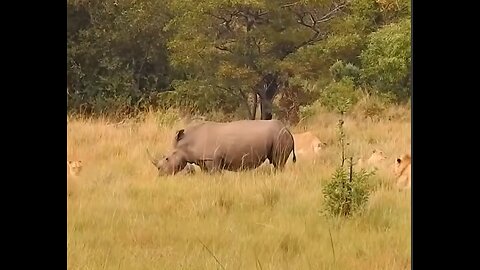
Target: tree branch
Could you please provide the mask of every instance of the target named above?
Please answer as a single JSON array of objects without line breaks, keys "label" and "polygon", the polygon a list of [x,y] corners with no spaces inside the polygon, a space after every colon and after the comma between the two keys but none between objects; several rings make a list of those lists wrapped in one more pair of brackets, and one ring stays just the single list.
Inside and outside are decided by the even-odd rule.
[{"label": "tree branch", "polygon": [[237,14],[245,18],[246,22],[247,31],[250,31],[255,25],[259,25],[270,22],[269,21],[269,19],[263,16],[269,13],[268,11],[263,11],[265,12],[259,11],[253,11],[249,8],[248,7],[246,8],[242,8],[236,11],[239,13]]},{"label": "tree branch", "polygon": [[218,43],[221,43],[219,44],[214,44],[214,48],[216,48],[216,49],[229,52],[233,54],[233,52],[229,47],[228,49],[228,44],[233,43],[235,43],[236,40],[234,39],[228,39]]},{"label": "tree branch", "polygon": [[229,49],[227,48],[222,45],[215,45],[214,47],[219,50],[224,51],[226,51],[230,53],[234,53]]},{"label": "tree branch", "polygon": [[261,52],[261,42],[263,41],[259,40],[258,39],[258,43],[255,39],[255,44],[257,48],[259,55]]},{"label": "tree branch", "polygon": [[290,7],[296,5],[300,3],[300,1],[296,1],[298,2],[295,2],[287,4],[282,5],[281,8],[285,8]]},{"label": "tree branch", "polygon": [[323,22],[330,20],[330,19],[334,17],[331,16],[335,15],[338,12],[342,10],[346,6],[348,2],[346,0],[344,3],[338,4],[334,3],[334,8],[328,12],[323,16],[317,20],[316,21],[320,23]]},{"label": "tree branch", "polygon": [[[242,88],[238,88],[238,92],[241,95],[235,94],[239,97],[244,101],[244,105],[245,104],[249,114],[250,118],[252,117],[252,113],[250,110],[250,105],[248,102],[248,96],[240,89]],[[228,91],[232,93],[237,93],[230,87],[225,87],[218,85],[216,85],[217,88]]]},{"label": "tree branch", "polygon": [[[302,42],[295,47],[295,51],[304,46],[309,45],[324,38],[327,34],[319,30],[319,25],[328,21],[336,17],[334,16],[346,7],[349,1],[343,1],[341,4],[333,3],[333,7],[322,16],[317,19],[315,15],[311,12],[307,11],[303,8],[298,11],[291,9],[293,13],[297,16],[297,23],[310,29],[314,32],[312,36],[309,39]],[[311,23],[307,22],[304,18],[308,16],[309,20],[310,18]],[[287,7],[293,6],[292,4]]]},{"label": "tree branch", "polygon": [[227,15],[228,17],[229,15],[229,19],[226,18],[218,15],[216,15],[210,12],[204,12],[204,14],[211,16],[217,19],[222,21],[222,23],[221,24],[225,26],[225,27],[228,31],[232,32],[232,30],[230,24],[232,23],[233,17],[237,15],[238,13],[238,11],[234,11]]},{"label": "tree branch", "polygon": [[[326,11],[322,12],[302,4],[302,2],[298,1],[281,5],[280,8],[284,9],[286,8],[292,11],[297,17],[297,23],[311,30],[313,35],[308,39],[296,45],[291,44],[292,49],[282,53],[282,59],[291,53],[307,45],[310,45],[326,37],[326,31],[321,31],[320,25],[327,22],[336,17],[336,14],[344,9],[350,1],[348,0],[341,0],[332,4]],[[211,12],[203,12],[206,14],[220,20],[222,25],[231,33],[233,33],[240,17],[246,21],[240,23],[246,27],[246,31],[249,32],[257,26],[269,22],[269,18],[264,16],[270,13],[271,11],[253,10],[249,7],[244,6],[227,12],[229,13],[225,15],[214,14]],[[222,51],[233,53],[224,43],[219,45],[214,45],[215,48]],[[255,47],[259,53],[261,52],[260,41],[257,43],[256,41],[250,45]],[[225,37],[220,29],[220,36]],[[324,13],[320,17],[319,13]]]}]

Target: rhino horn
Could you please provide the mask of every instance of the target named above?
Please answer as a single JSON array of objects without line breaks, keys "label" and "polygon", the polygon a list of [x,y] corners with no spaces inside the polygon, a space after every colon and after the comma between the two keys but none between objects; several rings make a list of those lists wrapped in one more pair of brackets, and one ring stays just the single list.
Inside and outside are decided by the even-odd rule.
[{"label": "rhino horn", "polygon": [[156,168],[158,164],[158,160],[153,157],[149,151],[147,147],[146,151],[149,158],[149,159]]}]

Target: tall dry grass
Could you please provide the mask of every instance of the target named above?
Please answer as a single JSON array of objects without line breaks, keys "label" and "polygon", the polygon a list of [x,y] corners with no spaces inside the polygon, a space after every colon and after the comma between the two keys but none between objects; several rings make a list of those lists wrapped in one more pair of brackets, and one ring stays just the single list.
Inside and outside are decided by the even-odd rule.
[{"label": "tall dry grass", "polygon": [[394,187],[392,174],[389,170],[395,156],[410,150],[410,111],[405,108],[392,108],[384,113],[397,116],[378,120],[365,119],[359,116],[345,117],[345,126],[349,153],[358,158],[368,156],[372,149],[380,147],[389,157],[371,181],[374,188],[365,213],[347,220],[326,218],[320,214],[323,200],[322,187],[330,178],[331,174],[340,162],[340,147],[336,144],[338,114],[323,112],[291,129],[295,132],[310,130],[328,145],[313,164],[301,156],[293,166],[290,161],[284,172],[275,174],[264,168],[240,173],[197,174],[192,176],[158,177],[156,170],[148,160],[145,149],[160,153],[166,152],[170,147],[175,131],[186,124],[181,121],[175,122],[172,115],[149,112],[139,120],[115,125],[101,119],[68,119],[67,150],[69,159],[82,159],[85,165],[80,177],[67,179],[68,228],[67,245],[68,269],[370,269],[409,269],[411,265],[411,208],[409,191],[399,192]]}]

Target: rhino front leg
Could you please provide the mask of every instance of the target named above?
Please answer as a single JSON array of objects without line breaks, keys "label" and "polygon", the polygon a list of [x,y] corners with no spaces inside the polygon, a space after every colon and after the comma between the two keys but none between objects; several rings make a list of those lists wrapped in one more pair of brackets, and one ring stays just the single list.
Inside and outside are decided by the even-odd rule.
[{"label": "rhino front leg", "polygon": [[212,159],[214,160],[203,160],[198,163],[198,164],[203,172],[212,173],[216,172],[221,170],[221,160],[217,159]]}]

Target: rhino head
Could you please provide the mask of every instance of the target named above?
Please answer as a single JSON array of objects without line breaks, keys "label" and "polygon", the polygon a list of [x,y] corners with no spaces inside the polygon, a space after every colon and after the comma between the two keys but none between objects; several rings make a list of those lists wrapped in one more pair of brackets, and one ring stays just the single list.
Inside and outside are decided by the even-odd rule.
[{"label": "rhino head", "polygon": [[167,156],[163,155],[159,158],[155,158],[151,155],[147,148],[147,153],[153,165],[157,168],[159,176],[168,175],[174,175],[181,171],[187,164],[187,162],[184,154],[182,151],[174,150],[170,153]]}]

